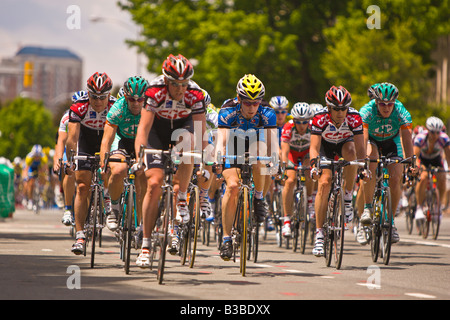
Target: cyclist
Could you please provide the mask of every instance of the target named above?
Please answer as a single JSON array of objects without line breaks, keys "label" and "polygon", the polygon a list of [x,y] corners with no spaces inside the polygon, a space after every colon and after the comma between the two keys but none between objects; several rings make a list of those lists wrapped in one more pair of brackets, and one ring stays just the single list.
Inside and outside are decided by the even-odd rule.
[{"label": "cyclist", "polygon": [[[53,168],[54,172],[58,172],[60,170],[60,166],[59,159],[63,159],[63,163],[67,163],[67,156],[65,147],[68,136],[68,132],[69,114],[70,109],[68,109],[63,115],[60,122],[57,134],[57,142],[55,146],[55,152],[53,164]],[[75,190],[75,179],[74,175],[69,175],[65,174],[65,170],[63,170],[61,179],[62,183],[62,187],[64,194],[64,211],[62,219],[62,223],[67,226],[72,225],[73,221],[73,209],[72,207]],[[74,93],[72,97],[72,102],[74,103],[78,100],[88,95],[87,91],[81,90]]]},{"label": "cyclist", "polygon": [[[439,167],[441,169],[445,168],[442,155],[445,153],[445,159],[450,166],[450,140],[448,135],[443,131],[444,127],[443,121],[439,118],[433,116],[426,119],[426,129],[428,130],[416,135],[414,142],[414,153],[419,160],[422,168],[423,169],[429,166]],[[423,212],[423,203],[425,199],[425,192],[428,181],[428,176],[425,169],[421,174],[418,182],[416,188],[417,207],[415,217],[417,219],[425,219],[425,216]],[[444,203],[446,188],[446,172],[436,172],[437,187],[439,191],[439,198],[442,204]]]},{"label": "cyclist", "polygon": [[[316,238],[313,253],[316,256],[323,256],[324,252],[324,234],[323,225],[326,217],[326,213],[331,185],[332,173],[329,167],[317,168],[316,164],[317,160],[317,156],[333,159],[337,156],[342,157],[348,161],[365,158],[365,150],[361,117],[357,111],[350,107],[352,100],[350,93],[343,86],[333,86],[326,92],[325,99],[327,107],[313,117],[312,125],[310,151],[311,176],[315,181],[319,176],[317,194],[315,200],[316,226]],[[353,217],[352,198],[352,193],[357,171],[356,166],[346,166],[344,170],[345,191],[344,200],[346,220],[351,221]]]},{"label": "cyclist", "polygon": [[[75,102],[70,108],[69,114],[68,137],[66,144],[66,150],[77,150],[79,155],[85,155],[94,156],[96,152],[100,152],[100,146],[107,114],[109,110],[116,100],[110,93],[113,84],[107,73],[101,73],[95,72],[87,81],[87,88],[88,94]],[[84,253],[85,234],[83,230],[88,208],[88,199],[92,176],[90,162],[78,160],[76,164],[75,178],[77,185],[74,206],[76,234],[76,241],[72,247],[72,252],[77,255]],[[69,168],[67,174],[72,174],[74,168]]]},{"label": "cyclist", "polygon": [[24,192],[28,200],[27,203],[27,208],[31,211],[33,205],[32,200],[33,189],[35,188],[36,178],[40,180],[37,182],[41,185],[45,185],[45,178],[47,171],[47,165],[48,159],[46,155],[44,154],[42,146],[38,144],[32,146],[31,152],[26,155],[25,161],[26,166],[24,171],[27,175],[24,179]]},{"label": "cyclist", "polygon": [[[278,131],[278,141],[280,149],[280,159],[281,157],[281,139],[283,128],[286,123],[288,114],[289,103],[288,99],[284,96],[273,96],[269,101],[269,105],[275,110],[276,118],[276,123]],[[265,188],[264,193],[267,197],[270,204],[273,198],[272,196],[275,188],[275,179],[277,178],[277,174],[272,175],[267,175],[265,184]],[[267,220],[267,230],[270,231],[274,230],[274,226],[273,221],[270,214]],[[273,208],[273,205],[268,207]]]},{"label": "cyclist", "polygon": [[[194,74],[194,69],[190,61],[180,54],[176,56],[170,54],[164,62],[162,68],[163,74],[151,81],[145,94],[147,99],[140,120],[135,141],[135,148],[137,155],[141,145],[156,149],[168,150],[171,144],[179,139],[179,133],[183,133],[183,144],[187,144],[184,137],[192,143],[186,147],[193,149],[194,135],[194,123],[202,132],[195,131],[195,138],[202,137],[206,129],[204,94],[201,88],[191,79]],[[147,189],[143,201],[143,240],[141,252],[136,262],[139,267],[148,267],[150,260],[151,234],[159,214],[158,209],[158,202],[162,192],[161,187],[164,181],[164,159],[160,159],[160,155],[147,155],[144,160],[146,164]],[[174,192],[178,192],[176,201],[177,215],[185,224],[189,221],[189,211],[187,205],[187,191],[193,171],[193,161],[184,161],[178,167],[176,175],[178,183]],[[177,252],[177,239],[176,234],[172,239],[172,244],[169,248],[169,253],[173,254]],[[198,146],[198,149],[206,147],[207,141],[202,141],[202,146]]]},{"label": "cyclist", "polygon": [[[407,157],[413,156],[413,148],[411,132],[411,116],[401,102],[397,100],[399,92],[396,86],[390,83],[385,82],[372,86],[373,91],[370,97],[372,100],[360,109],[360,113],[363,120],[365,146],[367,146],[367,154],[370,159],[376,159],[382,156],[403,158],[403,148]],[[401,182],[403,170],[403,164],[391,164],[389,167],[392,210],[395,212],[401,196],[402,190],[402,186]],[[364,193],[365,201],[364,210],[360,220],[362,225],[370,224],[372,220],[372,204],[376,179],[374,174],[371,179],[364,186]],[[394,225],[392,231],[392,243],[399,242],[399,235]],[[371,172],[375,172],[377,164],[372,162],[369,168]],[[363,244],[361,238],[362,228],[358,234],[359,242]],[[416,168],[412,174],[416,174]]]},{"label": "cyclist", "polygon": [[[284,211],[284,224],[282,230],[282,234],[286,237],[291,235],[290,218],[293,212],[293,199],[294,189],[296,185],[297,171],[293,169],[300,161],[303,167],[310,167],[309,151],[311,134],[310,125],[310,121],[314,114],[309,105],[303,102],[297,102],[293,107],[291,111],[291,115],[293,119],[284,125],[281,140],[281,161],[287,164],[286,171],[287,178],[282,193]],[[308,198],[310,201],[313,186],[312,181],[308,174],[306,177],[306,183]]]},{"label": "cyclist", "polygon": [[[199,179],[198,184],[200,191],[200,205],[201,215],[209,222],[214,220],[214,212],[212,206],[211,207],[212,202],[208,195],[210,194],[214,195],[215,191],[217,188],[217,179],[216,175],[212,173],[212,167],[206,166],[203,174],[205,177]],[[206,130],[208,138],[209,155],[214,156],[214,142],[217,137],[218,115],[214,105],[211,102],[211,98],[209,94],[206,90],[202,89],[204,96],[204,100],[206,108]],[[209,160],[214,161],[214,158]]]},{"label": "cyclist", "polygon": [[[145,92],[149,85],[146,79],[139,76],[135,76],[127,79],[122,87],[124,95],[116,101],[107,114],[101,146],[100,153],[101,163],[104,164],[104,157],[106,152],[111,152],[111,158],[124,159],[128,156],[136,159],[134,145],[137,129],[141,115],[141,111],[145,102]],[[111,211],[107,212],[106,225],[111,231],[115,231],[118,227],[118,219],[120,215],[120,206],[119,202],[124,186],[123,181],[126,177],[128,173],[128,167],[126,163],[110,162],[109,165],[110,171],[109,178],[105,177],[105,185],[108,189],[111,200]],[[145,193],[146,181],[143,170],[139,170],[136,174],[136,204],[137,220],[139,223],[142,215],[142,200]]]},{"label": "cyclist", "polygon": [[[226,150],[235,150],[228,153],[232,155],[241,155],[248,150],[252,156],[258,155],[274,154],[271,152],[263,153],[273,148],[278,155],[278,144],[275,137],[276,133],[276,113],[263,99],[265,92],[265,88],[262,82],[252,74],[247,74],[238,81],[236,98],[226,100],[220,110],[219,114],[217,151],[224,155]],[[220,255],[223,260],[228,261],[232,255],[231,231],[236,210],[239,188],[240,164],[232,161],[226,161],[222,173],[226,183],[226,190],[222,202],[223,245],[221,246]],[[262,163],[253,164],[253,176],[255,188],[254,209],[258,221],[263,222],[268,210],[263,196],[266,178]],[[263,150],[263,141],[256,142],[260,129],[269,129],[264,131],[264,138],[267,150]],[[250,142],[247,150],[237,150],[239,145],[244,146],[245,136],[249,137]]]}]

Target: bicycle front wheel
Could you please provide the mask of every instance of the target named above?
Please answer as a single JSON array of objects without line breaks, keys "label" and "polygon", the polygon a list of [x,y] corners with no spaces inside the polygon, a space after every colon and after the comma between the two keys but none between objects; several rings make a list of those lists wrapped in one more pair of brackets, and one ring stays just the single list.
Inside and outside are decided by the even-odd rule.
[{"label": "bicycle front wheel", "polygon": [[160,247],[157,276],[158,284],[162,284],[164,275],[165,264],[166,250],[168,239],[169,222],[170,222],[172,218],[173,208],[173,196],[171,190],[167,189],[165,192],[163,199],[164,203],[163,221],[162,228],[161,233],[162,231],[162,236],[160,242]]},{"label": "bicycle front wheel", "polygon": [[126,212],[125,223],[123,232],[125,233],[124,254],[125,259],[124,260],[124,264],[125,274],[129,274],[130,259],[131,253],[131,247],[132,237],[134,229],[134,215],[135,211],[134,198],[134,185],[130,185],[127,193],[126,206]]},{"label": "bicycle front wheel", "polygon": [[339,190],[341,191],[336,195],[336,199],[333,212],[333,221],[334,229],[333,231],[335,265],[336,269],[341,269],[344,247],[345,222],[345,211],[344,194],[343,190]]},{"label": "bicycle front wheel", "polygon": [[298,239],[300,240],[300,253],[304,254],[305,252],[306,245],[309,227],[309,222],[307,208],[307,198],[306,187],[303,187],[302,190],[298,196],[298,205],[296,209],[296,213],[297,217],[296,225],[294,227],[294,240],[293,247],[295,253],[296,252]]},{"label": "bicycle front wheel", "polygon": [[91,232],[91,268],[94,268],[95,256],[96,245],[96,241],[98,233],[97,226],[97,221],[100,209],[101,209],[100,202],[100,190],[99,186],[94,186],[94,188],[92,192],[90,206],[89,213],[91,216],[89,220],[90,224]]},{"label": "bicycle front wheel", "polygon": [[243,196],[242,206],[240,212],[241,217],[240,218],[240,231],[241,235],[240,252],[240,272],[242,276],[245,276],[246,270],[246,266],[247,244],[248,240],[247,229],[249,214],[249,193],[247,188],[243,188],[242,196]]},{"label": "bicycle front wheel", "polygon": [[195,260],[196,255],[196,251],[198,239],[198,235],[200,224],[200,209],[199,190],[199,186],[195,186],[191,192],[189,206],[191,217],[189,237],[188,244],[189,256],[188,254],[189,262],[189,268],[193,268]]},{"label": "bicycle front wheel", "polygon": [[383,203],[381,219],[382,219],[381,224],[381,246],[383,257],[383,263],[388,266],[390,258],[392,241],[393,216],[390,189],[386,188],[384,195],[384,199]]}]

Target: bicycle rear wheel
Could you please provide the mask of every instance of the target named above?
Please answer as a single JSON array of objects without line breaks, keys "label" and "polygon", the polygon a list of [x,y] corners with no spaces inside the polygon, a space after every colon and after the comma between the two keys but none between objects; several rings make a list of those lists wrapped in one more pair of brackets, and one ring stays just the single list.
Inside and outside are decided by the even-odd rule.
[{"label": "bicycle rear wheel", "polygon": [[173,207],[173,199],[172,190],[167,189],[164,193],[163,201],[164,201],[163,223],[161,228],[162,236],[160,242],[160,251],[159,256],[157,276],[158,284],[162,284],[164,275],[165,265],[166,249],[168,241],[168,233],[169,223],[172,219]]},{"label": "bicycle rear wheel", "polygon": [[434,240],[436,240],[438,236],[439,232],[440,225],[441,215],[440,201],[438,192],[434,191],[432,201],[431,200],[432,205],[430,209],[430,218],[428,222],[428,223],[431,227],[432,235]]},{"label": "bicycle rear wheel", "polygon": [[385,189],[384,198],[381,217],[382,221],[381,222],[381,246],[383,258],[383,263],[388,266],[391,252],[392,238],[393,216],[390,191],[389,187]]}]

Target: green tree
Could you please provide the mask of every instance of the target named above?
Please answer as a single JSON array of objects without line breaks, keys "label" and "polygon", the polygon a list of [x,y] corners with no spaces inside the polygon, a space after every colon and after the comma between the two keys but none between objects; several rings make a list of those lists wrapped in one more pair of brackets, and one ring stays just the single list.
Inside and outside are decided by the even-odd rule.
[{"label": "green tree", "polygon": [[379,3],[381,25],[381,29],[369,29],[366,24],[369,14],[365,13],[369,6],[373,4],[372,0],[349,1],[346,13],[337,17],[336,25],[324,30],[328,43],[327,50],[322,55],[322,68],[325,72],[325,77],[334,83],[343,85],[351,92],[354,102],[354,106],[358,109],[368,100],[367,93],[368,87],[374,83],[387,81],[395,84],[399,89],[400,94],[399,98],[413,114],[424,113],[430,97],[430,91],[431,85],[430,76],[432,68],[431,52],[439,35],[448,34],[450,30],[448,19],[450,15],[449,6],[449,1],[415,0],[390,0]]},{"label": "green tree", "polygon": [[275,95],[285,95],[292,101],[323,101],[323,95],[328,85],[320,66],[320,54],[325,48],[326,43],[322,35],[322,29],[332,24],[337,14],[345,10],[347,1],[336,1],[328,0],[320,1],[244,0],[236,1],[178,0],[129,0],[122,8],[130,12],[135,22],[143,26],[143,41],[128,41],[132,45],[136,45],[149,59],[148,70],[160,73],[163,60],[171,53],[176,54],[180,53],[196,63],[194,80],[209,92],[214,104],[221,104],[225,99],[235,95],[235,87],[238,79],[247,73],[253,73],[261,79],[266,87],[268,97]]},{"label": "green tree", "polygon": [[31,149],[32,145],[36,144],[40,144],[44,147],[54,147],[55,141],[56,128],[52,123],[52,114],[46,109],[41,101],[36,101],[26,98],[19,97],[4,106],[0,109],[0,130],[1,134],[0,139],[0,155],[12,160],[17,156],[24,158]]}]

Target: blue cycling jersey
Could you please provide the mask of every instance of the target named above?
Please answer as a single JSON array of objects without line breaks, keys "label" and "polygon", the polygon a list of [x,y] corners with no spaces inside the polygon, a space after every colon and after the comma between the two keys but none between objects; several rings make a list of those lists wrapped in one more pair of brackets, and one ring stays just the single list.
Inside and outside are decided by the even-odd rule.
[{"label": "blue cycling jersey", "polygon": [[276,128],[276,115],[274,110],[270,106],[266,106],[262,103],[259,107],[257,112],[255,116],[250,119],[245,119],[241,112],[241,105],[236,98],[227,100],[222,106],[219,113],[218,128],[239,129],[245,131],[252,130],[250,129],[258,130],[266,128]]}]

